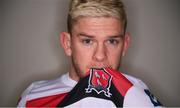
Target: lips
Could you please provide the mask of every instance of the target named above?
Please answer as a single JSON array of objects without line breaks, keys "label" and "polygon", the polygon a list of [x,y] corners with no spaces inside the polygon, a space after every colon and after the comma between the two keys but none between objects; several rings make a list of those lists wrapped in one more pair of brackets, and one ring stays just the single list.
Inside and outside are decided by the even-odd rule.
[{"label": "lips", "polygon": [[97,64],[89,66],[88,67],[89,69],[94,68],[100,68],[98,69],[105,68],[112,68],[112,66],[104,64]]},{"label": "lips", "polygon": [[90,70],[94,69],[98,70],[111,69],[113,68],[110,66],[102,66],[100,67],[92,66],[88,68],[86,72],[83,76],[84,77],[89,75],[90,74]]},{"label": "lips", "polygon": [[108,68],[112,68],[109,66],[92,66],[94,67],[90,67],[90,69],[95,68],[93,69],[97,69]]}]

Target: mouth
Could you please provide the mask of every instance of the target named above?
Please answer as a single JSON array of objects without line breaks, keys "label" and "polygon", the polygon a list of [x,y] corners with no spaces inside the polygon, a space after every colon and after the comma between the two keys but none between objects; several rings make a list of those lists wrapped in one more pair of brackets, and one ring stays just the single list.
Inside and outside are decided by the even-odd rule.
[{"label": "mouth", "polygon": [[112,66],[90,66],[89,69],[99,69],[108,68],[112,68]]}]

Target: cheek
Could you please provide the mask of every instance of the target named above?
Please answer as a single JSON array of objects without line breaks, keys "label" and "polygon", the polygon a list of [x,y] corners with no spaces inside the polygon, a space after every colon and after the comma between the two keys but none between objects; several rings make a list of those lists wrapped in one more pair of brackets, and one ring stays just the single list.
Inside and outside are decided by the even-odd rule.
[{"label": "cheek", "polygon": [[111,53],[108,58],[109,58],[110,61],[114,63],[115,63],[120,60],[121,56],[121,53],[117,52],[118,53]]},{"label": "cheek", "polygon": [[72,48],[72,55],[73,57],[76,61],[80,67],[80,68],[84,68],[90,65],[92,56],[92,51],[90,49],[86,48],[85,49],[82,45],[78,44],[74,44]]},{"label": "cheek", "polygon": [[108,50],[108,55],[107,53],[108,57],[108,61],[109,61],[111,65],[118,65],[121,60],[123,50],[122,47],[121,48],[111,49]]},{"label": "cheek", "polygon": [[72,51],[73,54],[76,55],[77,58],[79,58],[84,61],[85,60],[87,60],[91,58],[92,53],[91,49],[85,48],[79,45],[78,45],[74,46],[74,47]]}]

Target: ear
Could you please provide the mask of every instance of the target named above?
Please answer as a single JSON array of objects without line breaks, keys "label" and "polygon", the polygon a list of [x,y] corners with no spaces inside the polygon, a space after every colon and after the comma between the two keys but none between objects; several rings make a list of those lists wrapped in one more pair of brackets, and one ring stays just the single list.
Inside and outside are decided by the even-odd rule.
[{"label": "ear", "polygon": [[65,32],[61,32],[60,34],[60,38],[58,39],[60,39],[60,43],[64,50],[67,56],[71,56],[72,52],[71,47],[71,37],[69,33]]},{"label": "ear", "polygon": [[124,42],[123,48],[123,52],[122,54],[124,57],[129,47],[130,41],[130,34],[129,33],[125,33]]}]

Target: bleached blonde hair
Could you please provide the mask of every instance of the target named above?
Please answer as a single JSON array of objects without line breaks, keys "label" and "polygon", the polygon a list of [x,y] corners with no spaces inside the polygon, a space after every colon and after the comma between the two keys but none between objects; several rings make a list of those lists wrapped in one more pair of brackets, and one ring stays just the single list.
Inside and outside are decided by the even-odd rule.
[{"label": "bleached blonde hair", "polygon": [[123,25],[124,31],[126,30],[127,20],[126,11],[125,13],[124,5],[121,0],[71,0],[69,8],[68,19],[67,26],[68,24],[68,30],[70,33],[74,22],[78,20],[79,18],[86,17],[113,17],[119,19],[121,21]]}]

